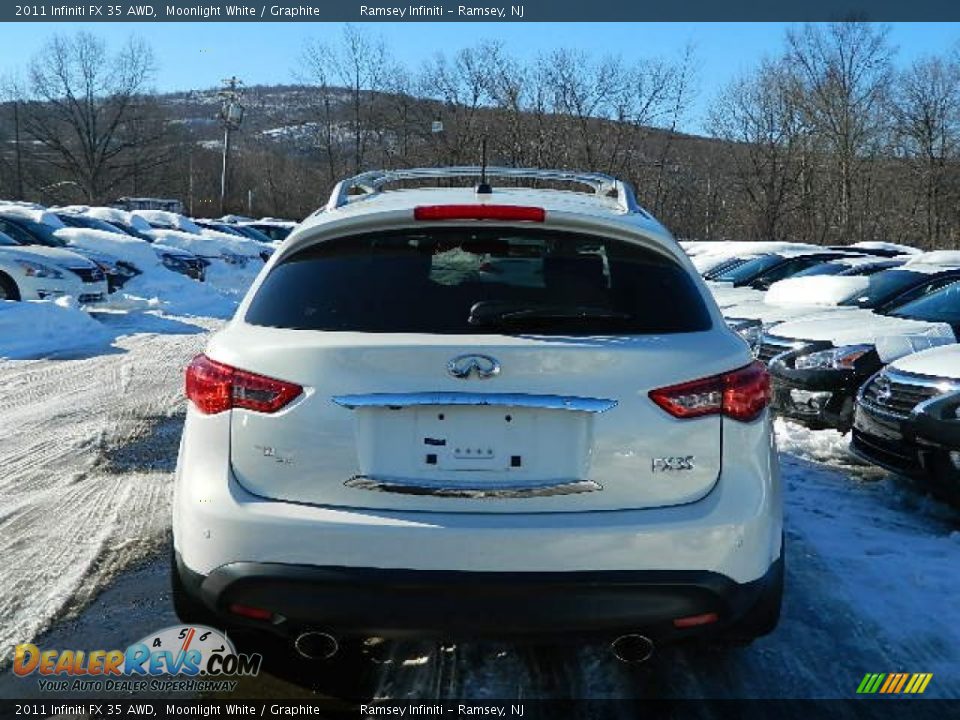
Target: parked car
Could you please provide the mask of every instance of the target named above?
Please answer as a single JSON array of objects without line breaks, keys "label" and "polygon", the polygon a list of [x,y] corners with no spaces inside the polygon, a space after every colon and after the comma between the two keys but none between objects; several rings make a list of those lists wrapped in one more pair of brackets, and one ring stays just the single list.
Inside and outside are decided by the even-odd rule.
[{"label": "parked car", "polygon": [[64,239],[57,237],[56,231],[65,227],[56,216],[44,210],[37,210],[19,206],[0,206],[0,231],[12,238],[22,245],[37,246],[66,249],[86,257],[98,266],[106,277],[110,293],[114,292],[128,280],[137,274],[136,269],[114,257],[79,247],[73,247]]},{"label": "parked car", "polygon": [[232,234],[202,228],[188,218],[178,214],[157,210],[138,210],[134,214],[149,223],[152,229],[149,233],[158,241],[192,252],[208,260],[221,259],[231,265],[244,266],[252,259],[256,258],[265,262],[273,248],[252,240]]},{"label": "parked car", "polygon": [[858,296],[869,286],[868,276],[902,265],[904,260],[871,257],[867,256],[833,260],[813,266],[789,278],[774,283],[760,299],[730,306],[723,309],[728,324],[759,352],[760,340],[765,329],[788,320],[821,314],[838,308],[851,309],[851,305],[840,305]]},{"label": "parked car", "polygon": [[22,245],[9,236],[0,232],[0,301],[42,300],[71,295],[81,304],[91,304],[101,302],[106,298],[108,290],[104,274],[93,262],[75,253],[58,248]]},{"label": "parked car", "polygon": [[815,251],[824,249],[819,246],[808,244],[778,241],[729,241],[725,242],[704,242],[691,246],[687,253],[692,253],[693,264],[704,277],[719,270],[723,266],[730,266],[734,263],[740,263],[764,254],[795,250],[808,250]]},{"label": "parked car", "polygon": [[237,223],[243,226],[252,228],[268,236],[276,243],[283,242],[296,226],[297,222],[275,218],[263,218],[258,220]]},{"label": "parked car", "polygon": [[908,255],[916,255],[922,253],[920,249],[910,246],[894,243],[878,241],[864,241],[847,245],[827,246],[833,249],[846,250],[853,250],[880,257],[894,257]]},{"label": "parked car", "polygon": [[721,308],[746,302],[761,300],[764,293],[776,282],[791,277],[804,270],[832,260],[836,260],[845,257],[858,257],[858,254],[827,250],[790,249],[778,252],[759,255],[741,264],[726,268],[719,272],[712,273],[707,276],[708,286]]},{"label": "parked car", "polygon": [[936,494],[956,505],[960,505],[960,345],[953,344],[929,349],[896,360],[874,375],[863,385],[857,397],[850,448],[861,458],[897,473],[917,478],[927,483]]},{"label": "parked car", "polygon": [[54,210],[57,217],[67,226],[110,232],[137,238],[151,244],[153,250],[164,266],[168,269],[200,281],[204,281],[205,269],[208,263],[192,253],[173,247],[160,244],[141,228],[137,228],[134,221],[122,217],[129,214],[122,210],[111,208],[102,208],[113,221],[109,221],[93,215],[94,208],[76,209],[66,208]]},{"label": "parked car", "polygon": [[[960,266],[921,264],[908,261],[905,265],[860,278],[853,276],[816,280],[820,295],[836,302],[836,306],[813,309],[804,306],[782,307],[773,315],[766,315],[764,321],[773,328],[786,321],[803,319],[814,320],[838,317],[837,313],[860,310],[867,310],[883,315],[904,304],[940,289],[960,279]],[[726,307],[724,312],[730,315],[727,320],[739,331],[745,327],[756,327],[756,318],[751,318],[759,304],[755,303]],[[790,343],[778,342],[775,329],[770,331],[758,351],[758,358],[766,364],[776,355],[792,348]],[[857,316],[867,325],[873,322],[871,314]],[[796,282],[791,278],[783,283]],[[782,287],[779,283],[770,289]],[[758,309],[755,314],[764,314]]]},{"label": "parked car", "polygon": [[883,314],[857,312],[816,319],[794,321],[776,325],[775,334],[764,334],[762,354],[777,353],[769,362],[773,385],[773,405],[778,414],[815,429],[831,427],[847,432],[852,426],[854,401],[858,389],[870,376],[895,359],[932,346],[955,343],[960,335],[960,282],[956,281],[946,287],[895,308]]},{"label": "parked car", "polygon": [[210,230],[226,233],[253,240],[264,245],[263,251],[266,252],[265,261],[272,255],[273,250],[272,246],[273,240],[268,236],[248,225],[239,223],[235,224],[206,219],[198,219],[194,218],[193,220],[199,227]]},{"label": "parked car", "polygon": [[[368,173],[339,183],[325,211],[309,218],[286,240],[228,324],[186,370],[187,416],[175,478],[173,599],[180,618],[280,635],[307,657],[329,657],[343,642],[370,635],[458,636],[598,633],[612,641],[615,653],[647,657],[655,642],[706,632],[748,639],[770,632],[777,623],[783,586],[781,491],[769,414],[767,374],[726,324],[688,259],[664,228],[636,203],[630,185],[605,175],[487,168],[488,179],[572,181],[596,188],[596,194],[516,187],[483,193],[458,187],[385,190],[386,185],[437,178],[435,169]],[[481,265],[490,258],[530,257],[536,248],[543,281],[513,283],[513,273],[482,277]],[[448,175],[479,177],[479,168],[454,168]]]}]

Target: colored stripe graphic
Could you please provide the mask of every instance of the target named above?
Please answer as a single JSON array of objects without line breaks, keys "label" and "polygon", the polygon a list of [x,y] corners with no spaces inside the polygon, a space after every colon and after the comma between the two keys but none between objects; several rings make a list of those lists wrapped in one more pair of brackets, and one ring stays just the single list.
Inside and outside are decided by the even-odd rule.
[{"label": "colored stripe graphic", "polygon": [[884,694],[920,694],[924,693],[932,678],[932,673],[866,673],[856,690],[856,694],[873,694],[877,693]]}]

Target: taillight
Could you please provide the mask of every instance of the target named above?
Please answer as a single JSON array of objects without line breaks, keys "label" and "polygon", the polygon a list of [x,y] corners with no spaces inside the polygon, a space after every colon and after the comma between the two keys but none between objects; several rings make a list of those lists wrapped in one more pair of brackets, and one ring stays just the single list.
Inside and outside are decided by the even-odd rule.
[{"label": "taillight", "polygon": [[749,365],[729,373],[692,381],[651,391],[648,395],[656,404],[676,418],[691,418],[714,414],[720,414],[742,422],[748,422],[759,416],[770,400],[770,384],[768,372],[761,362],[756,361]]},{"label": "taillight", "polygon": [[418,206],[414,208],[414,219],[420,221],[467,220],[490,220],[544,222],[545,218],[545,209],[538,207],[503,205],[477,204],[469,205],[444,205]]},{"label": "taillight", "polygon": [[186,371],[186,395],[202,414],[214,414],[236,408],[248,409],[264,413],[276,412],[302,393],[302,386],[238,369],[212,360],[201,353],[191,362]]}]

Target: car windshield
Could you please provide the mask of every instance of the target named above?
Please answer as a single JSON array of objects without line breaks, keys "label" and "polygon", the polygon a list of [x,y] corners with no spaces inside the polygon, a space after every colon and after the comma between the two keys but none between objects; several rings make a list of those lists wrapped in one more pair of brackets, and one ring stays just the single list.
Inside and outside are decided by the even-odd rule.
[{"label": "car windshield", "polygon": [[22,218],[2,218],[15,228],[19,227],[23,231],[29,234],[31,242],[27,244],[38,244],[53,247],[66,247],[67,243],[54,235],[55,228],[45,224]]},{"label": "car windshield", "polygon": [[109,223],[95,218],[73,215],[66,213],[57,215],[64,224],[74,227],[93,229],[99,230],[116,234],[124,234],[120,229]]},{"label": "car windshield", "polygon": [[858,291],[854,295],[839,303],[840,306],[868,308],[875,308],[891,299],[924,279],[926,275],[906,270],[896,269],[886,271],[870,276],[867,287]]},{"label": "car windshield", "polygon": [[294,329],[396,333],[588,335],[599,334],[650,334],[704,331],[712,326],[710,314],[692,279],[677,262],[657,252],[632,244],[593,236],[535,230],[434,228],[428,231],[397,231],[340,238],[311,246],[280,262],[266,277],[250,305],[245,319],[250,324]]},{"label": "car windshield", "polygon": [[960,280],[935,292],[901,306],[888,314],[892,316],[926,321],[947,323],[955,327],[960,325]]},{"label": "car windshield", "polygon": [[775,254],[768,254],[756,257],[712,276],[711,279],[720,282],[728,282],[740,284],[748,282],[775,266],[783,260],[782,256]]},{"label": "car windshield", "polygon": [[248,226],[241,226],[232,226],[235,231],[250,239],[266,243],[272,243],[272,238],[261,232],[255,228]]},{"label": "car windshield", "polygon": [[4,233],[0,232],[0,246],[21,246],[15,240]]}]

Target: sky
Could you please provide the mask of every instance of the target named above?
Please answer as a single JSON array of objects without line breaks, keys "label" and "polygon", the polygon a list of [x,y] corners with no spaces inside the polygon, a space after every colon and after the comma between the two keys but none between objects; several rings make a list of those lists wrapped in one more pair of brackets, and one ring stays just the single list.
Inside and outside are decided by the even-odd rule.
[{"label": "sky", "polygon": [[[362,23],[363,30],[383,37],[394,56],[413,68],[439,51],[450,53],[481,40],[500,40],[516,57],[533,58],[539,53],[561,47],[586,50],[598,57],[613,53],[628,61],[647,57],[680,58],[687,44],[694,47],[698,93],[683,126],[690,133],[702,130],[708,107],[720,88],[754,66],[762,57],[775,54],[781,49],[788,23],[419,23]],[[134,34],[146,40],[155,52],[158,68],[154,83],[158,91],[201,89],[218,85],[221,79],[235,74],[248,85],[293,83],[299,56],[305,43],[311,39],[336,40],[343,31],[340,23],[184,23],[24,23],[0,25],[0,76],[17,72],[53,34],[69,34],[80,28],[95,33],[115,47]],[[891,23],[890,41],[898,49],[897,64],[904,65],[925,54],[949,52],[960,42],[960,23]]]}]

